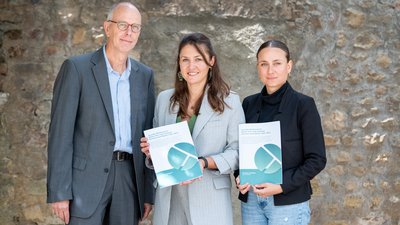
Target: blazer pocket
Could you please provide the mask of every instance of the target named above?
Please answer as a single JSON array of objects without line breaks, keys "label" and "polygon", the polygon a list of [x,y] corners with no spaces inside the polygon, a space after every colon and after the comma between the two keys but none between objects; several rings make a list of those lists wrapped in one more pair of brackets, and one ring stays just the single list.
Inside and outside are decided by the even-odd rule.
[{"label": "blazer pocket", "polygon": [[84,170],[86,166],[86,159],[78,157],[73,157],[73,168],[80,170]]},{"label": "blazer pocket", "polygon": [[230,180],[229,177],[223,176],[225,177],[219,177],[213,178],[213,181],[215,189],[218,189],[231,188],[232,185]]}]

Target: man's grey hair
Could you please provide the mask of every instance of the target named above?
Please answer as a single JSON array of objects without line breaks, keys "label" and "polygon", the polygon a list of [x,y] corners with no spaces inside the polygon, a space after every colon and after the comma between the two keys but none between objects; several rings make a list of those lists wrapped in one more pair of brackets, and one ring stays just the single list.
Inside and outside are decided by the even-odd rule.
[{"label": "man's grey hair", "polygon": [[108,13],[107,14],[107,20],[112,20],[114,11],[115,11],[115,9],[118,5],[123,4],[127,4],[131,5],[135,7],[132,3],[128,2],[118,2],[120,3],[116,3],[112,5]]},{"label": "man's grey hair", "polygon": [[116,7],[119,3],[116,3],[112,5],[108,13],[107,14],[107,20],[112,20],[114,11]]}]

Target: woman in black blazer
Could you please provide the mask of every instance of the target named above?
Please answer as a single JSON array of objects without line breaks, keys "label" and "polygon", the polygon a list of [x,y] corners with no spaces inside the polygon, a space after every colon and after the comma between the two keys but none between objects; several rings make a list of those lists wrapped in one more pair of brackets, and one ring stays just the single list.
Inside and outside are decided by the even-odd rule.
[{"label": "woman in black blazer", "polygon": [[326,158],[324,141],[320,118],[313,98],[298,92],[293,89],[287,80],[292,68],[293,63],[291,59],[288,47],[280,41],[271,40],[262,44],[257,53],[257,68],[259,78],[264,85],[260,93],[246,97],[243,102],[243,107],[247,123],[256,123],[276,121],[280,121],[281,128],[283,177],[283,184],[276,184],[266,183],[257,185],[241,184],[238,171],[235,172],[237,185],[240,191],[239,198],[242,202],[242,219],[243,225],[278,225],[282,224],[289,225],[304,225],[310,222],[310,210],[308,202],[311,197],[312,191],[310,181],[326,166]]}]

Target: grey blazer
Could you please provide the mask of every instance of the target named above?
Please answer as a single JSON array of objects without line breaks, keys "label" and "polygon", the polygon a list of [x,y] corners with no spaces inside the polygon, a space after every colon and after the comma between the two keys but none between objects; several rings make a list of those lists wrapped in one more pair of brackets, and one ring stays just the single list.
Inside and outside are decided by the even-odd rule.
[{"label": "grey blazer", "polygon": [[[207,94],[204,96],[199,113],[194,127],[192,136],[197,152],[199,156],[211,156],[217,164],[219,170],[205,170],[203,177],[200,181],[196,181],[188,186],[188,193],[191,219],[194,225],[205,224],[233,225],[230,173],[238,168],[238,125],[245,122],[244,114],[239,97],[236,93],[231,93],[225,100],[230,107],[225,107],[225,111],[221,114],[213,111],[207,100]],[[155,116],[153,122],[155,127],[176,123],[178,107],[170,110],[170,98],[175,90],[171,89],[160,93],[156,102]],[[171,197],[171,187],[161,188],[157,187],[156,193],[154,217],[153,218],[154,225],[163,225],[168,223]]]},{"label": "grey blazer", "polygon": [[[109,173],[115,141],[113,114],[110,89],[106,65],[102,48],[89,54],[72,57],[64,62],[55,81],[51,112],[51,121],[49,130],[48,151],[47,198],[48,203],[71,199],[70,212],[72,216],[87,218],[94,212],[100,201]],[[144,166],[144,158],[139,145],[143,130],[151,128],[155,101],[153,78],[153,73],[150,68],[130,58],[131,62],[130,87],[131,99],[131,125],[133,157],[141,215],[142,215],[144,202],[154,203],[154,189],[152,184],[155,178],[153,172]]]}]

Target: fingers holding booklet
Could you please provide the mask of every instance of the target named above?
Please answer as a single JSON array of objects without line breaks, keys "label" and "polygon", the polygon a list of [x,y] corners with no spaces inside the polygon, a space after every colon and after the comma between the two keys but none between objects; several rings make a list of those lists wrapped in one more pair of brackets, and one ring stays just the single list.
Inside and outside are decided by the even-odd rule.
[{"label": "fingers holding booklet", "polygon": [[244,194],[248,192],[250,190],[251,186],[251,185],[247,183],[244,184],[240,184],[240,177],[239,175],[236,179],[236,185],[240,192],[240,193]]},{"label": "fingers holding booklet", "polygon": [[149,142],[148,144],[148,139],[146,137],[142,137],[140,141],[141,141],[140,145],[142,153],[143,153],[147,156],[145,157],[151,158],[150,155],[150,150],[149,152],[150,146]]},{"label": "fingers holding booklet", "polygon": [[282,193],[282,190],[281,185],[277,184],[267,183],[262,183],[264,184],[259,184],[253,185],[253,192],[257,195],[264,198],[270,196],[271,196]]},{"label": "fingers holding booklet", "polygon": [[189,129],[187,121],[176,123],[151,129],[144,131],[145,136],[147,140],[143,138],[140,140],[142,141],[141,145],[142,151],[146,156],[151,157],[158,183],[161,188],[177,184],[186,185],[193,182],[203,175],[202,167],[199,162],[198,157]]}]

